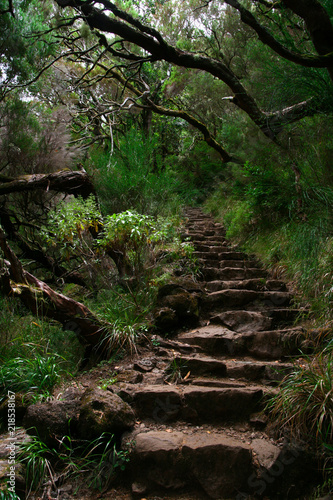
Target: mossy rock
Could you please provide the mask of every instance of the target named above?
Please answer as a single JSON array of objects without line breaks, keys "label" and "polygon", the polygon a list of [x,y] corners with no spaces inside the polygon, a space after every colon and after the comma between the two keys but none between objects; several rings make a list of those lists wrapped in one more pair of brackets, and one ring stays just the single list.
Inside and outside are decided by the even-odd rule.
[{"label": "mossy rock", "polygon": [[135,422],[135,416],[131,407],[118,396],[108,391],[104,391],[96,388],[97,389],[87,389],[81,398],[80,411],[78,426],[78,432],[79,436],[85,439],[95,439],[104,432],[109,432],[115,434],[121,434],[125,431],[133,427]]},{"label": "mossy rock", "polygon": [[75,432],[78,420],[79,406],[79,400],[73,400],[71,401],[52,401],[44,403],[39,403],[29,406],[24,418],[23,423],[28,432],[33,435],[38,435],[42,441],[50,446],[54,446],[55,443],[64,436]]},{"label": "mossy rock", "polygon": [[169,307],[162,307],[155,312],[155,317],[154,324],[155,322],[155,327],[164,332],[171,331],[179,326],[179,322],[178,317],[175,311]]}]

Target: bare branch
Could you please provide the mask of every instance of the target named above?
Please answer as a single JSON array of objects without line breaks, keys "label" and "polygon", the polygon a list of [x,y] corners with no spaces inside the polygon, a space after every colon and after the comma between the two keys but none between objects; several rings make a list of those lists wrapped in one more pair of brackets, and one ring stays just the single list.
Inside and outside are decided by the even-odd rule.
[{"label": "bare branch", "polygon": [[[322,55],[303,56],[290,50],[285,47],[270,34],[268,30],[259,23],[250,11],[243,7],[238,0],[224,0],[226,3],[239,11],[242,22],[243,22],[255,30],[261,42],[267,45],[274,50],[274,51],[285,59],[300,65],[307,67],[327,67],[333,64],[333,44],[327,52],[318,52]],[[292,4],[296,0],[283,0],[285,4]],[[298,12],[302,12],[300,8]]]}]

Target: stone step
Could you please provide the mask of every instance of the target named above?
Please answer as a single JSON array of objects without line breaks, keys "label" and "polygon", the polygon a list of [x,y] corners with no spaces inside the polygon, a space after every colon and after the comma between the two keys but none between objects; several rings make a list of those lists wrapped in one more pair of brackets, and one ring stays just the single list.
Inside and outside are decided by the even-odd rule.
[{"label": "stone step", "polygon": [[[219,252],[211,248],[207,251],[195,251],[194,254],[196,258],[203,259],[214,259],[222,261],[241,262],[245,261],[250,262],[258,262],[249,260],[247,256],[243,253],[234,251],[226,250],[219,251]],[[234,267],[239,267],[237,266],[231,266]]]},{"label": "stone step", "polygon": [[293,371],[294,367],[293,363],[287,363],[267,361],[259,361],[252,359],[243,360],[231,359],[226,360],[227,372],[227,377],[256,382],[260,381],[260,382],[268,385],[273,384],[274,385],[282,381],[285,376]]},{"label": "stone step", "polygon": [[218,263],[219,259],[219,253],[215,251],[204,252],[200,251],[196,251],[192,254],[198,259],[209,260],[216,260]]},{"label": "stone step", "polygon": [[218,242],[224,242],[226,238],[222,235],[216,234],[214,231],[212,235],[208,235],[201,231],[187,231],[187,232],[180,234],[183,239],[189,238],[194,242],[192,243],[205,241],[208,245],[211,241]]},{"label": "stone step", "polygon": [[170,365],[170,369],[173,366],[178,366],[181,373],[184,378],[188,372],[197,375],[209,375],[219,377],[226,377],[227,373],[226,363],[214,357],[214,358],[203,354],[199,356],[175,356]]},{"label": "stone step", "polygon": [[199,223],[208,221],[209,222],[213,222],[213,219],[208,215],[196,215],[192,216],[191,214],[190,218],[190,222],[193,223]]},{"label": "stone step", "polygon": [[233,259],[227,260],[222,260],[219,258],[220,263],[220,267],[221,269],[226,268],[261,268],[261,267],[257,260],[249,260],[251,259],[245,260],[231,260]]},{"label": "stone step", "polygon": [[201,244],[203,244],[209,246],[213,245],[214,246],[222,245],[225,248],[229,248],[229,244],[225,238],[221,236],[218,236],[214,237],[208,237],[204,239],[204,242],[202,241],[197,240],[193,239],[192,241],[194,245]]},{"label": "stone step", "polygon": [[204,269],[209,266],[211,268],[220,269],[220,260],[211,258],[208,259],[204,258],[198,258],[197,261],[199,265],[202,269]]},{"label": "stone step", "polygon": [[252,333],[271,329],[273,323],[272,318],[269,317],[268,314],[260,311],[254,311],[239,310],[235,311],[226,311],[222,313],[214,314],[210,318],[210,323],[224,326],[237,333]]},{"label": "stone step", "polygon": [[301,309],[269,308],[257,311],[245,310],[238,310],[221,312],[219,313],[211,311],[209,315],[209,321],[214,324],[220,324],[229,328],[234,331],[243,333],[257,331],[270,330],[274,330],[289,326],[295,323],[296,321],[305,311]]},{"label": "stone step", "polygon": [[200,252],[215,252],[220,253],[226,249],[226,247],[224,244],[223,246],[221,242],[213,242],[209,244],[209,245],[205,243],[197,243],[194,245],[197,251]]},{"label": "stone step", "polygon": [[224,260],[249,260],[249,257],[244,253],[239,251],[226,249],[219,254],[219,259]]},{"label": "stone step", "polygon": [[[162,495],[154,498],[193,498],[181,495],[181,491],[190,489],[199,495],[194,498],[207,498],[218,499],[237,498],[238,491],[248,491],[247,479],[252,476],[256,477],[251,445],[246,443],[243,436],[229,437],[225,431],[220,433],[214,432],[210,433],[195,429],[186,431],[150,430],[146,432],[134,432],[127,435],[123,442],[123,448],[132,448],[129,463],[126,468],[126,477],[132,482],[132,491],[140,493],[137,498],[147,497],[151,493],[162,491]],[[175,496],[173,492],[179,492],[179,496]]]},{"label": "stone step", "polygon": [[266,312],[272,320],[272,328],[274,329],[280,325],[289,325],[297,320],[297,318],[308,312],[304,309],[279,308],[272,308]]},{"label": "stone step", "polygon": [[218,356],[224,355],[237,356],[242,356],[246,354],[256,358],[270,360],[279,359],[294,355],[299,354],[299,349],[306,346],[305,337],[302,328],[244,333],[237,333],[225,327],[211,324],[207,326],[198,328],[189,332],[182,333],[178,336],[178,340],[191,345],[200,347],[202,351],[210,355],[214,354]]},{"label": "stone step", "polygon": [[292,298],[291,294],[287,292],[271,291],[260,291],[241,289],[242,290],[234,289],[227,289],[210,293],[202,298],[202,306],[207,309],[208,308],[221,307],[225,308],[236,307],[240,307],[258,301],[269,307],[284,307],[289,306]]},{"label": "stone step", "polygon": [[227,281],[219,280],[211,281],[206,283],[205,287],[209,292],[213,292],[221,290],[230,289],[243,289],[261,291],[267,290],[270,291],[285,291],[287,290],[285,282],[278,280],[274,280],[258,278],[253,279],[237,280],[233,280]]},{"label": "stone step", "polygon": [[265,270],[257,268],[238,268],[228,267],[222,268],[206,267],[201,270],[203,277],[206,281],[225,280],[238,280],[258,278],[266,278],[268,274]]},{"label": "stone step", "polygon": [[259,361],[251,357],[243,359],[230,359],[229,356],[233,354],[226,351],[226,356],[219,359],[209,357],[204,355],[176,357],[172,363],[178,363],[180,371],[184,377],[190,372],[191,376],[195,376],[204,375],[229,378],[234,379],[242,379],[253,382],[268,384],[274,384],[282,380],[284,376],[292,371],[293,367],[293,363],[284,363],[276,361],[273,362],[269,360]]},{"label": "stone step", "polygon": [[286,443],[277,443],[267,437],[264,433],[247,430],[247,426],[239,425],[239,430],[228,427],[223,429],[188,426],[184,429],[170,426],[136,429],[122,438],[122,448],[130,450],[130,460],[126,467],[126,483],[132,484],[132,498],[169,500],[205,500],[214,499],[218,500],[256,498],[278,499],[287,498],[308,498],[311,488],[304,481],[304,477],[312,478],[311,486],[319,483],[321,477],[317,470],[317,464],[305,447]]},{"label": "stone step", "polygon": [[191,385],[187,386],[138,384],[128,385],[119,389],[114,388],[122,399],[132,406],[138,419],[148,419],[158,423],[165,422],[183,421],[195,423],[214,423],[214,422],[243,420],[251,414],[261,410],[262,406],[263,389],[259,387],[252,388],[246,387],[234,387],[222,388],[197,386]]}]

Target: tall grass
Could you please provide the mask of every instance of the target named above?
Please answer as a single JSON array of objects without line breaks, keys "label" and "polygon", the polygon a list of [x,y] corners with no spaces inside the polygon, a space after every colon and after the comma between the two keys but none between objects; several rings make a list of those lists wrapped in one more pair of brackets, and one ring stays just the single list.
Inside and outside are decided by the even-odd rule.
[{"label": "tall grass", "polygon": [[20,445],[20,452],[17,459],[25,465],[27,489],[25,498],[35,497],[34,493],[44,496],[42,489],[45,484],[51,484],[56,490],[55,480],[63,482],[70,479],[71,483],[78,481],[78,486],[84,486],[101,491],[107,489],[115,478],[118,471],[124,470],[129,459],[128,452],[120,450],[116,447],[114,435],[110,433],[103,433],[93,441],[75,440],[70,436],[65,436],[60,440],[57,449],[52,449],[43,443],[38,436],[32,436],[30,440]]},{"label": "tall grass", "polygon": [[60,377],[75,373],[81,358],[83,350],[74,333],[63,331],[59,325],[42,319],[30,316],[24,308],[14,299],[0,297],[0,329],[2,333],[0,340],[0,397],[4,397],[8,390],[19,392],[29,392],[35,395],[49,396],[52,392],[53,387],[60,381]]},{"label": "tall grass", "polygon": [[287,429],[291,434],[306,441],[312,441],[319,447],[324,443],[332,448],[333,442],[333,349],[328,350],[327,348],[314,357],[306,357],[300,360],[292,372],[283,381],[277,394],[272,399],[268,406],[271,411],[271,415],[275,425],[282,432]]},{"label": "tall grass", "polygon": [[49,397],[53,388],[60,380],[60,375],[62,370],[61,363],[63,360],[59,355],[46,353],[42,355],[32,349],[33,358],[29,359],[20,357],[4,360],[0,368],[0,393],[6,394],[8,390],[16,392],[35,393],[42,394]]},{"label": "tall grass", "polygon": [[123,212],[130,209],[134,209],[143,214],[152,215],[168,215],[178,212],[180,205],[180,199],[176,192],[178,184],[177,175],[168,165],[164,165],[161,158],[157,152],[158,148],[157,138],[153,136],[147,138],[133,127],[120,142],[119,146],[110,157],[110,152],[96,149],[91,152],[91,160],[87,166],[94,175],[96,188],[100,199],[102,212],[104,215]]}]

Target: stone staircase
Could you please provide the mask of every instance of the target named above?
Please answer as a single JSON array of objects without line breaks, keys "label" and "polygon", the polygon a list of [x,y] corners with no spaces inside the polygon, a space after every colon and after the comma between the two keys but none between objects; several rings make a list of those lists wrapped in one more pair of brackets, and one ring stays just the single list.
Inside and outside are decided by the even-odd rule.
[{"label": "stone staircase", "polygon": [[139,383],[122,383],[113,388],[135,410],[137,421],[135,430],[123,436],[123,444],[131,450],[131,460],[126,472],[127,481],[131,481],[133,498],[158,499],[178,498],[187,499],[302,498],[302,489],[307,478],[307,466],[300,450],[282,440],[275,442],[269,435],[266,416],[262,413],[266,398],[277,390],[277,383],[294,368],[289,356],[298,354],[303,339],[302,328],[290,326],[300,311],[292,307],[292,298],[283,281],[271,278],[258,261],[227,245],[224,228],[199,209],[187,209],[188,224],[185,236],[190,238],[196,249],[195,254],[201,267],[204,291],[201,301],[200,326],[190,331],[181,332],[173,341],[161,339],[153,355],[140,359],[133,368],[143,373]]}]

